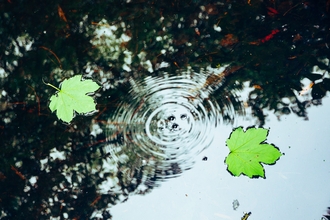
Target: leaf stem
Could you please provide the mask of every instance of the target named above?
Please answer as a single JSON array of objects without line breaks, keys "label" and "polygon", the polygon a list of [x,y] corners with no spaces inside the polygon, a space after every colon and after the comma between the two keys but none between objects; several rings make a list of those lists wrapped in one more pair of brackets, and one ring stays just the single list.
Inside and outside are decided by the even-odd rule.
[{"label": "leaf stem", "polygon": [[49,83],[46,83],[42,78],[43,83],[55,89],[60,92],[61,90],[57,87]]}]

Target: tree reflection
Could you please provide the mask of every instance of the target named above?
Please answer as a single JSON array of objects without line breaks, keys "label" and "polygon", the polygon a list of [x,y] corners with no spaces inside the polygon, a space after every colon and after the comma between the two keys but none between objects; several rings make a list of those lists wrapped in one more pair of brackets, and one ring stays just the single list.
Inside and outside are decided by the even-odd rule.
[{"label": "tree reflection", "polygon": [[[105,209],[125,200],[132,194],[145,194],[157,186],[160,172],[179,174],[183,170],[174,162],[169,169],[163,169],[158,161],[143,161],[133,152],[123,152],[129,159],[119,164],[103,149],[107,142],[104,130],[108,120],[118,107],[118,100],[127,94],[129,78],[137,79],[160,76],[165,72],[178,75],[187,70],[198,72],[202,69],[222,67],[227,64],[243,67],[225,77],[219,88],[210,95],[223,107],[230,104],[232,112],[222,112],[224,121],[231,122],[233,117],[244,113],[247,103],[262,126],[265,122],[265,109],[271,110],[279,117],[293,113],[308,120],[307,108],[312,105],[320,105],[330,88],[329,75],[329,1],[305,2],[295,1],[227,1],[223,2],[207,1],[112,1],[108,2],[90,1],[43,1],[8,0],[0,2],[0,41],[0,86],[1,114],[0,131],[2,143],[0,150],[0,216],[4,219],[24,219],[29,215],[39,219],[49,219],[52,215],[70,219],[91,217],[108,219],[112,216]],[[77,117],[70,126],[62,125],[48,109],[48,100],[53,91],[42,84],[42,79],[56,85],[65,78],[80,73],[102,83],[103,89],[96,97],[100,114],[86,117]],[[251,90],[245,107],[238,96],[247,81]]]}]

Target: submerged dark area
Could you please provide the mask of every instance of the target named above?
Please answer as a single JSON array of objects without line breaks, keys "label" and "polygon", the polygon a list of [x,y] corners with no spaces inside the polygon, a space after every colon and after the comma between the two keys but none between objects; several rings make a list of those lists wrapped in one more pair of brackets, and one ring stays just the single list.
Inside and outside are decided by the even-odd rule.
[{"label": "submerged dark area", "polygon": [[[92,0],[46,1],[5,0],[0,3],[0,146],[0,219],[49,219],[54,216],[63,219],[84,219],[93,218],[112,219],[108,207],[127,200],[129,194],[147,194],[163,180],[175,176],[192,167],[177,161],[174,155],[165,162],[157,159],[158,151],[154,150],[154,155],[146,155],[135,141],[144,139],[124,130],[131,124],[124,124],[126,117],[132,120],[143,112],[145,101],[150,96],[148,107],[158,100],[148,92],[152,85],[167,85],[161,80],[175,77],[194,80],[194,84],[186,83],[188,91],[193,94],[211,90],[200,101],[212,114],[198,115],[191,114],[191,118],[210,118],[210,124],[229,125],[235,118],[245,114],[245,109],[250,108],[258,126],[264,125],[267,115],[262,112],[266,109],[270,110],[279,118],[291,113],[308,120],[308,108],[313,105],[320,105],[330,88],[329,72],[330,46],[330,0],[310,1],[200,1],[196,0],[186,1],[96,1]],[[78,74],[96,81],[102,88],[94,94],[98,112],[87,116],[77,115],[70,125],[58,120],[48,107],[50,96],[56,92],[42,81],[58,85],[65,79]],[[247,103],[243,102],[239,96],[246,81],[251,90]],[[166,115],[164,120],[165,128],[174,129],[181,124],[170,123],[172,115]],[[178,112],[175,117],[185,122],[192,119]],[[133,139],[129,145],[119,149],[125,140],[124,135]],[[194,104],[197,96],[186,96],[186,100]],[[214,115],[220,115],[221,121],[212,122]],[[125,116],[126,110],[131,112],[129,116]],[[138,123],[131,131],[139,128]]]}]

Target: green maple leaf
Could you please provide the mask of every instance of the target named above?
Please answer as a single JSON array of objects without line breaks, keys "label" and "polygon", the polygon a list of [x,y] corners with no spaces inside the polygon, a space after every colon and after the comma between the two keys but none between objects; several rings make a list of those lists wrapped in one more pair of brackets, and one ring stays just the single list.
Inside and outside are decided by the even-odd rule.
[{"label": "green maple leaf", "polygon": [[249,128],[244,132],[242,127],[237,127],[231,134],[226,143],[230,150],[230,154],[226,157],[225,162],[228,166],[227,169],[232,175],[237,176],[243,174],[251,178],[256,178],[260,177],[265,178],[265,174],[264,169],[261,163],[270,165],[275,163],[280,157],[282,155],[278,148],[273,145],[266,143],[265,142],[268,135],[268,130],[263,128]]},{"label": "green maple leaf", "polygon": [[96,83],[91,80],[82,80],[82,75],[77,75],[69,79],[65,79],[62,83],[60,89],[56,87],[49,83],[45,84],[57,89],[57,93],[51,96],[50,101],[49,107],[53,113],[55,110],[57,117],[65,122],[69,123],[73,118],[75,114],[73,113],[76,112],[82,114],[88,113],[96,110],[95,105],[94,99],[86,94],[94,92],[101,87]]}]

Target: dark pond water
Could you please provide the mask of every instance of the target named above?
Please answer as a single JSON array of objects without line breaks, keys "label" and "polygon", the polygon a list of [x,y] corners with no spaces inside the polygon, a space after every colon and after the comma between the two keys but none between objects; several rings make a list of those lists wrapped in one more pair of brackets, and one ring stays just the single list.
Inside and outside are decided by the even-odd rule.
[{"label": "dark pond water", "polygon": [[[0,144],[0,219],[236,219],[245,216],[250,219],[330,219],[330,177],[329,116],[330,100],[327,93],[330,89],[329,70],[329,25],[330,1],[175,1],[52,1],[4,0],[0,4]],[[284,155],[272,166],[265,165],[266,178],[235,177],[230,174],[224,161],[229,152],[226,141],[233,129],[239,126],[269,128],[268,143],[273,143]],[[91,95],[95,99],[96,111],[76,115],[70,123],[63,123],[49,107],[50,97],[57,91],[44,82],[58,87],[62,81],[76,75],[98,82],[101,88]]]}]

